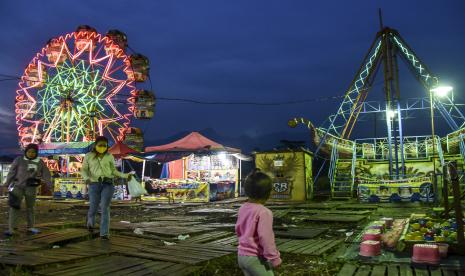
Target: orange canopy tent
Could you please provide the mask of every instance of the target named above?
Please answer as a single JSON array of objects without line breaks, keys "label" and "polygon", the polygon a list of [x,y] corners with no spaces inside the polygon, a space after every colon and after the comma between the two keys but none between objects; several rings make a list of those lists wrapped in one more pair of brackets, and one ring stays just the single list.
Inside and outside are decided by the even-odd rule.
[{"label": "orange canopy tent", "polygon": [[[180,139],[167,144],[156,146],[150,146],[145,148],[145,154],[154,154],[148,158],[156,161],[165,163],[164,170],[165,170],[167,163],[172,162],[173,167],[177,169],[167,169],[168,171],[176,171],[175,175],[182,177],[184,176],[184,166],[182,162],[173,162],[191,154],[222,154],[224,153],[229,154],[239,159],[239,171],[241,167],[240,162],[243,160],[248,160],[249,158],[241,154],[241,150],[236,148],[227,147],[204,136],[198,132],[191,132],[191,133]],[[240,176],[239,179],[239,187],[240,185]]]}]

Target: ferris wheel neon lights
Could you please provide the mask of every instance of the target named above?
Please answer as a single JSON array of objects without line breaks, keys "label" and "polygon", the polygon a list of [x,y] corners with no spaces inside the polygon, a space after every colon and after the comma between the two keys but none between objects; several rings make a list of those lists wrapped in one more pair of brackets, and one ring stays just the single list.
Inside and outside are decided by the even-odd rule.
[{"label": "ferris wheel neon lights", "polygon": [[[109,31],[106,36],[99,34],[93,28],[86,26],[80,26],[76,31],[50,40],[45,47],[38,52],[26,68],[16,91],[16,120],[20,143],[23,146],[29,143],[40,143],[92,141],[97,135],[104,135],[116,141],[121,141],[130,127],[131,119],[141,117],[133,115],[139,110],[137,98],[139,93],[135,86],[135,82],[141,82],[147,80],[148,70],[148,59],[140,55],[126,55],[125,50],[127,40],[124,34],[116,30]],[[153,108],[154,104],[146,108]]]}]

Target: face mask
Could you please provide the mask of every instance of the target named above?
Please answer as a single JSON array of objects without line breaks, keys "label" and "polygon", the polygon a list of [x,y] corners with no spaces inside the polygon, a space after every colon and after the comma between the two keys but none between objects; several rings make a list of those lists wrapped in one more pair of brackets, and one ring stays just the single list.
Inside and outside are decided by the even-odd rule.
[{"label": "face mask", "polygon": [[[37,152],[35,151],[34,150],[32,155],[32,152],[32,150],[28,150],[26,154],[25,155],[27,159],[32,160],[36,158],[37,156]],[[31,158],[30,155],[31,155],[33,156]]]},{"label": "face mask", "polygon": [[96,149],[97,153],[98,153],[102,154],[106,152],[107,148],[106,146],[97,146]]}]

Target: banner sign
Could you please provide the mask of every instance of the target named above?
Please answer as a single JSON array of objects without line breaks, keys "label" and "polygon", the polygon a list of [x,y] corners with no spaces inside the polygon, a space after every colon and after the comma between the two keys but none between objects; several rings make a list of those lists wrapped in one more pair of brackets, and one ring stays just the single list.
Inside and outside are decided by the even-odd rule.
[{"label": "banner sign", "polygon": [[417,177],[395,180],[365,179],[367,178],[358,179],[358,197],[360,202],[415,202],[419,201],[424,202],[433,202],[434,197],[433,187],[431,178],[423,176],[421,177]]},{"label": "banner sign", "polygon": [[210,201],[216,201],[225,199],[230,198],[234,198],[235,194],[235,182],[220,182],[216,183],[209,183],[209,195]]}]

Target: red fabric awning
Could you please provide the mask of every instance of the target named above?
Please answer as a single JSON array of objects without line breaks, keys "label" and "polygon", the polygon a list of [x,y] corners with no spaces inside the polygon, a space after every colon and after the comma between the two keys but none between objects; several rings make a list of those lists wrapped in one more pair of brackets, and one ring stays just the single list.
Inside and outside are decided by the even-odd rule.
[{"label": "red fabric awning", "polygon": [[125,144],[121,142],[118,142],[108,149],[108,152],[112,154],[114,157],[119,158],[123,157],[129,154],[132,154],[139,153],[139,152],[129,147]]},{"label": "red fabric awning", "polygon": [[145,152],[191,152],[214,151],[221,151],[239,153],[241,150],[234,148],[226,147],[212,140],[211,140],[197,132],[193,132],[183,138],[168,144],[157,146],[151,146],[145,148]]}]

